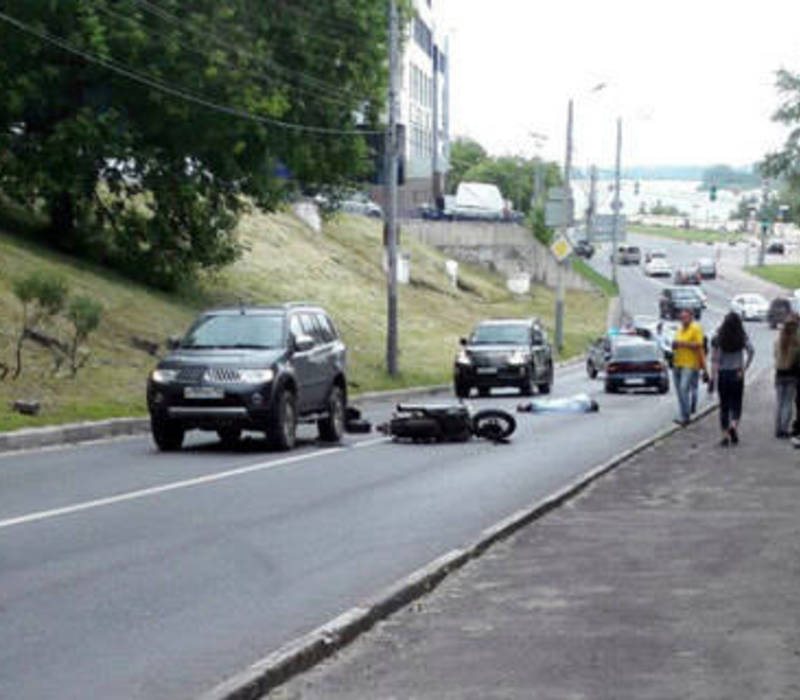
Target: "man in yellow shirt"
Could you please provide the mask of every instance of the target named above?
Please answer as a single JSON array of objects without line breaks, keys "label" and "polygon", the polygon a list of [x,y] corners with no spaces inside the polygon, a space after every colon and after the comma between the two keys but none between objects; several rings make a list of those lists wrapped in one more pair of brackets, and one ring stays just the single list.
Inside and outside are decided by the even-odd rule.
[{"label": "man in yellow shirt", "polygon": [[705,355],[703,349],[703,330],[699,323],[695,322],[691,310],[683,309],[680,315],[681,325],[674,336],[673,347],[673,377],[678,399],[679,416],[674,421],[683,426],[688,425],[690,417],[692,384],[696,383],[700,372],[707,376]]}]

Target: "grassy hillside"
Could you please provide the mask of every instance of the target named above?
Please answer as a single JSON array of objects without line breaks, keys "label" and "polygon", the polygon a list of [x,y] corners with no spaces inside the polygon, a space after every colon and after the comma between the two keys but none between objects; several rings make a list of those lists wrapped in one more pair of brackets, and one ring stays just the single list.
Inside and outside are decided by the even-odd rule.
[{"label": "grassy hillside", "polygon": [[[240,236],[249,248],[241,260],[220,274],[201,280],[194,290],[171,298],[87,264],[51,252],[13,236],[0,232],[0,359],[12,363],[13,336],[20,323],[21,309],[11,290],[14,279],[36,269],[65,277],[73,293],[87,294],[101,301],[105,309],[101,327],[89,341],[93,356],[76,378],[52,375],[49,352],[28,344],[27,363],[19,380],[0,382],[0,429],[84,419],[145,413],[144,381],[157,360],[130,343],[133,336],[161,343],[171,334],[182,333],[196,312],[205,306],[238,302],[274,303],[289,300],[315,300],[328,308],[340,327],[350,350],[350,375],[353,392],[409,385],[449,382],[458,339],[476,321],[487,316],[538,315],[552,328],[553,297],[551,291],[536,287],[531,297],[513,298],[505,289],[504,280],[487,272],[462,265],[460,289],[452,290],[444,273],[444,258],[437,252],[409,239],[400,240],[402,249],[411,252],[411,284],[399,288],[401,376],[391,381],[382,370],[385,347],[385,277],[381,265],[382,251],[380,222],[360,217],[340,216],[326,223],[322,235],[314,232],[290,213],[248,216],[240,226]],[[566,356],[583,351],[590,337],[602,330],[607,302],[600,294],[570,293],[567,301]],[[8,403],[15,399],[37,399],[43,402],[43,415],[30,419],[10,412]],[[55,328],[56,333],[66,333],[64,326]]]},{"label": "grassy hillside", "polygon": [[800,288],[800,265],[792,264],[774,264],[776,265],[754,266],[746,268],[746,271],[785,288],[790,289],[795,289]]}]

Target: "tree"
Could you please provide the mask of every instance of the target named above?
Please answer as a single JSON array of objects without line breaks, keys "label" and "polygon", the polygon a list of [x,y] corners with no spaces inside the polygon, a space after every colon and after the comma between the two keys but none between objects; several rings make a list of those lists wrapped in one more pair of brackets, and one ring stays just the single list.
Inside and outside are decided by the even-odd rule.
[{"label": "tree", "polygon": [[800,75],[781,68],[777,73],[776,86],[781,99],[781,105],[773,116],[773,120],[790,128],[791,130],[781,150],[768,154],[758,166],[764,177],[777,178],[782,182],[784,191],[781,198],[790,208],[790,216],[793,221],[800,222]]},{"label": "tree", "polygon": [[450,147],[450,170],[448,174],[448,192],[455,193],[459,184],[464,180],[464,176],[467,171],[484,161],[488,156],[487,152],[478,142],[471,139],[462,137],[455,140]]},{"label": "tree", "polygon": [[370,163],[361,129],[376,129],[383,108],[387,73],[385,3],[381,0],[330,0],[324,3],[248,0],[58,0],[28,0],[10,4],[12,17],[0,18],[0,86],[0,192],[30,208],[41,207],[49,220],[48,235],[51,245],[82,255],[89,255],[166,288],[201,269],[226,264],[239,252],[232,230],[249,201],[272,210],[292,188],[323,184],[338,185],[360,178]]}]

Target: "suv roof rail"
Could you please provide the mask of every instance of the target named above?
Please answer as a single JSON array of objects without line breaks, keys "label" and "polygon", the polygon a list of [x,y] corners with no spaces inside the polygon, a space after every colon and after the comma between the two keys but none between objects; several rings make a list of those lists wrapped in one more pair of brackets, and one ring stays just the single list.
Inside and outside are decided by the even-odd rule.
[{"label": "suv roof rail", "polygon": [[288,302],[285,302],[282,306],[287,309],[291,308],[302,307],[318,307],[320,306],[318,302],[308,301],[292,301]]}]

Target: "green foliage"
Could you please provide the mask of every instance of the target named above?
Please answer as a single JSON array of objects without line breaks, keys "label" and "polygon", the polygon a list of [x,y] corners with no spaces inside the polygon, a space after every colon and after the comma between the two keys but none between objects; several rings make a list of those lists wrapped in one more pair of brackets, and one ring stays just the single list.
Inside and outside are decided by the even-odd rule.
[{"label": "green foliage", "polygon": [[455,193],[459,184],[464,180],[465,173],[473,167],[484,161],[488,156],[486,150],[477,142],[468,138],[459,138],[454,140],[450,147],[450,170],[448,174],[448,192]]},{"label": "green foliage", "polygon": [[[757,172],[749,172],[741,170],[736,170],[728,165],[717,165],[707,169],[703,172],[701,190],[712,190],[713,187],[730,188],[751,188],[759,186],[761,182],[761,178]],[[715,189],[712,193],[716,194]]]},{"label": "green foliage", "polygon": [[545,210],[543,206],[534,206],[527,219],[529,227],[537,240],[545,245],[549,245],[553,239],[553,230],[547,227],[545,223]]},{"label": "green foliage", "polygon": [[[27,319],[28,324],[35,326],[40,321],[56,315],[63,309],[67,296],[68,290],[66,282],[60,277],[50,277],[40,272],[35,272],[22,278],[15,280],[13,284],[13,292],[24,306],[30,310]],[[32,303],[34,308],[30,309]]]},{"label": "green foliage", "polygon": [[86,296],[77,296],[72,299],[68,307],[66,315],[73,327],[73,335],[68,347],[70,370],[73,376],[85,363],[89,356],[88,350],[79,356],[80,345],[85,342],[90,334],[99,326],[102,313],[102,305],[94,300]]},{"label": "green foliage", "polygon": [[[56,47],[9,24],[0,21],[0,84],[4,95],[0,103],[0,190],[10,199],[48,217],[47,241],[56,248],[95,259],[168,289],[200,270],[228,264],[240,252],[232,231],[249,201],[266,210],[274,209],[294,188],[339,185],[361,178],[370,164],[364,138],[354,133],[312,133],[279,127],[275,121],[353,132],[357,112],[363,116],[366,129],[377,126],[383,106],[386,77],[386,14],[383,0],[339,0],[296,7],[293,3],[264,3],[259,0],[159,0],[158,4],[126,0],[28,0],[11,4],[11,15],[35,29],[66,42],[73,48],[134,72],[149,81],[258,119],[239,118],[165,92]],[[278,167],[292,172],[291,181],[277,176]]]},{"label": "green foliage", "polygon": [[650,209],[650,215],[671,216],[677,217],[680,216],[688,216],[685,212],[680,211],[675,205],[664,205],[659,199]]},{"label": "green foliage", "polygon": [[790,219],[796,223],[800,222],[800,75],[781,68],[776,74],[776,85],[781,101],[780,106],[773,116],[773,120],[789,128],[790,132],[781,150],[769,153],[758,166],[763,177],[776,178],[783,184],[782,203],[790,206]]},{"label": "green foliage", "polygon": [[607,297],[615,297],[619,295],[619,289],[618,285],[598,272],[591,266],[582,259],[573,255],[571,262],[573,270],[579,274],[596,287]]}]

